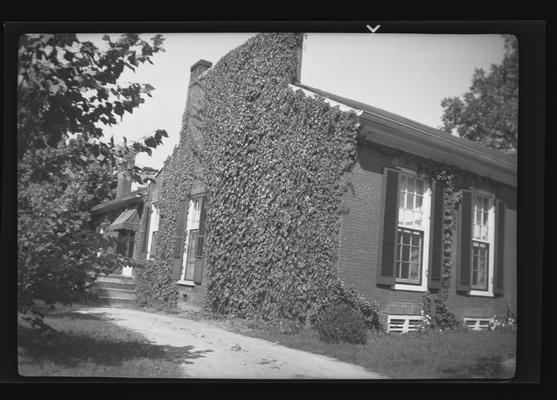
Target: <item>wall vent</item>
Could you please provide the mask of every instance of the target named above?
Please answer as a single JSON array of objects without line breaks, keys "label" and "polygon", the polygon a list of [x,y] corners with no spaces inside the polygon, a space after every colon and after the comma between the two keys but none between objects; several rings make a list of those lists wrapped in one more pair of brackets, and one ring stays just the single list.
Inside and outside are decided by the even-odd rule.
[{"label": "wall vent", "polygon": [[493,319],[494,318],[464,318],[464,326],[469,329],[475,331],[482,331],[489,330],[490,323],[492,323]]},{"label": "wall vent", "polygon": [[408,332],[418,331],[423,321],[423,317],[415,315],[389,315],[387,323],[387,332],[407,333]]}]

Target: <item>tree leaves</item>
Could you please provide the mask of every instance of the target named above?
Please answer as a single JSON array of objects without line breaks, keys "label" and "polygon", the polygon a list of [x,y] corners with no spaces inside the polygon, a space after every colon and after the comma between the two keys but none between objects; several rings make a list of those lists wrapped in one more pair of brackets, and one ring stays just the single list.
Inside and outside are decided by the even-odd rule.
[{"label": "tree leaves", "polygon": [[518,45],[515,37],[508,35],[505,39],[505,57],[500,65],[492,64],[489,74],[479,68],[475,70],[470,91],[464,94],[462,98],[456,97],[443,99],[441,105],[444,111],[442,118],[444,130],[450,133],[454,130],[458,135],[467,139],[479,142],[489,147],[508,152],[516,152],[518,137],[517,125],[518,121]]},{"label": "tree leaves", "polygon": [[[74,34],[45,35],[29,34],[21,37],[19,50],[18,89],[18,306],[22,309],[30,308],[34,300],[42,300],[50,304],[58,302],[67,303],[83,298],[88,287],[98,273],[111,271],[126,260],[122,257],[107,253],[105,249],[115,245],[115,238],[108,234],[101,234],[89,211],[93,206],[114,197],[115,173],[118,169],[126,170],[143,183],[150,178],[140,170],[135,170],[126,160],[132,150],[150,152],[167,136],[165,131],[157,130],[149,147],[141,143],[131,146],[115,144],[113,138],[106,142],[100,140],[103,136],[102,124],[116,124],[116,117],[134,111],[143,101],[143,86],[139,84],[116,84],[127,63],[142,63],[148,61],[149,56],[134,61],[135,48],[152,48],[147,53],[151,55],[161,50],[162,36],[157,35],[156,46],[140,39],[137,34],[124,34],[114,43],[106,34],[102,39],[108,41],[109,49],[103,52],[90,42],[80,42]],[[109,220],[100,224],[106,229]]]}]

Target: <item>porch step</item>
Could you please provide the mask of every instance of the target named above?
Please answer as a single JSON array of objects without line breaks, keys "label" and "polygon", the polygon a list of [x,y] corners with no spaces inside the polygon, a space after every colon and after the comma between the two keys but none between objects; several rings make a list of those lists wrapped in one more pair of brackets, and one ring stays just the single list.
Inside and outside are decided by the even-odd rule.
[{"label": "porch step", "polygon": [[106,304],[113,305],[131,306],[135,304],[136,295],[135,292],[135,278],[119,275],[108,275],[98,277],[95,284],[97,291],[99,301]]},{"label": "porch step", "polygon": [[135,300],[135,290],[122,289],[118,288],[104,287],[99,287],[98,290],[99,297],[114,298],[126,299]]},{"label": "porch step", "polygon": [[98,287],[103,288],[109,288],[129,290],[135,290],[135,280],[132,278],[125,278],[123,279],[111,277],[103,277],[97,278],[96,282]]},{"label": "porch step", "polygon": [[121,298],[109,297],[105,297],[99,296],[98,300],[102,304],[113,306],[131,307],[135,307],[136,305],[135,300],[133,299]]}]

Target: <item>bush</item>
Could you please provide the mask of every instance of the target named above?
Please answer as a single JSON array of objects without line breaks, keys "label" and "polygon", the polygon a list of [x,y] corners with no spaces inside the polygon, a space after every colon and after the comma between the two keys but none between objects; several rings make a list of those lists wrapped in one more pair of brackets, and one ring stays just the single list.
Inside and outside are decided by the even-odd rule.
[{"label": "bush", "polygon": [[344,304],[358,311],[361,315],[366,325],[369,330],[380,331],[382,327],[379,320],[378,309],[377,304],[371,304],[351,286],[340,280],[335,277],[328,280],[328,282],[321,290],[319,296],[314,302],[312,309],[308,311],[308,323],[315,329],[316,325],[321,324],[321,317],[328,314],[325,309],[336,304]]},{"label": "bush", "polygon": [[158,260],[134,260],[133,263],[136,275],[136,303],[140,306],[152,307],[157,309],[170,310],[176,308],[178,296],[177,284],[172,279],[170,275],[170,268],[164,261]]},{"label": "bush", "polygon": [[345,304],[339,304],[328,307],[324,309],[315,328],[321,340],[325,342],[334,343],[343,342],[365,344],[367,341],[367,328],[361,313],[349,305]]}]

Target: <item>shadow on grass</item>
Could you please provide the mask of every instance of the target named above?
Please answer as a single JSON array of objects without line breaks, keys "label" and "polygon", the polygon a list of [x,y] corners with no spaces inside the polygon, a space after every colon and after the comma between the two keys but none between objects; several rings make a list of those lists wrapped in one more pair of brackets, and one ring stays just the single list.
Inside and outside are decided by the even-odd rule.
[{"label": "shadow on grass", "polygon": [[128,361],[144,359],[160,362],[167,362],[193,364],[193,360],[203,357],[213,350],[197,350],[191,345],[178,347],[165,345],[156,345],[150,342],[143,336],[135,332],[120,327],[97,315],[70,312],[48,316],[44,321],[53,328],[44,332],[19,324],[18,329],[18,346],[20,350],[20,356],[31,362],[39,362],[49,361],[65,367],[77,367],[83,363],[92,363],[104,366],[118,366]]},{"label": "shadow on grass", "polygon": [[479,359],[476,363],[470,366],[466,366],[461,368],[454,368],[441,370],[442,378],[449,379],[465,379],[478,378],[501,379],[509,378],[509,371],[504,368],[503,366],[501,357],[488,357]]}]

